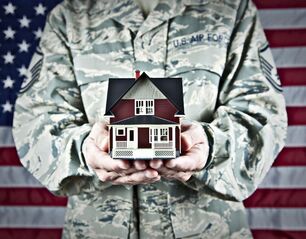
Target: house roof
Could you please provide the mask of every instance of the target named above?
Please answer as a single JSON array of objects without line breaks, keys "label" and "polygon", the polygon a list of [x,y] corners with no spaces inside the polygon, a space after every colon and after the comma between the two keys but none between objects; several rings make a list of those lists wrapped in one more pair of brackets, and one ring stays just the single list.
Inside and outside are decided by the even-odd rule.
[{"label": "house roof", "polygon": [[148,79],[163,93],[176,108],[178,110],[176,115],[184,115],[183,91],[182,82],[182,78],[150,78],[146,73],[142,73],[140,77],[136,80],[133,78],[110,78],[109,80],[107,98],[106,108],[105,115],[110,116],[112,115],[111,110],[122,97],[140,80]]},{"label": "house roof", "polygon": [[137,116],[136,116],[126,119],[110,124],[113,125],[130,125],[151,124],[178,124],[175,122],[163,119],[162,118],[151,115],[139,115]]}]

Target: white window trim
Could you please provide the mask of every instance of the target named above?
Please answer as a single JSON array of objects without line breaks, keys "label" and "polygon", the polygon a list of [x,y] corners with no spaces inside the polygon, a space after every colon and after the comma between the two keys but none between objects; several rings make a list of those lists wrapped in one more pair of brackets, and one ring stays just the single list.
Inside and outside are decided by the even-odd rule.
[{"label": "white window trim", "polygon": [[[116,128],[116,136],[125,136],[125,128]],[[123,130],[123,134],[119,134],[119,130]]]},{"label": "white window trim", "polygon": [[[154,103],[154,99],[138,99],[136,100],[135,98],[135,115],[154,115],[155,111]],[[137,108],[141,108],[142,109],[142,113],[137,113]],[[147,109],[152,109],[152,112],[151,113],[147,113]],[[147,107],[147,103],[152,103],[152,106]],[[142,103],[141,106],[137,106],[140,102]]]},{"label": "white window trim", "polygon": [[[160,128],[150,128],[149,133],[149,141],[150,143],[154,142],[161,143],[168,143],[169,141],[169,128],[167,127],[162,127]],[[162,136],[167,136],[167,140],[166,141],[162,141],[161,139],[161,135]],[[159,140],[155,141],[154,139],[154,136],[156,136],[154,131],[157,130],[157,139]],[[162,133],[163,130],[165,130],[166,134],[164,135]]]}]

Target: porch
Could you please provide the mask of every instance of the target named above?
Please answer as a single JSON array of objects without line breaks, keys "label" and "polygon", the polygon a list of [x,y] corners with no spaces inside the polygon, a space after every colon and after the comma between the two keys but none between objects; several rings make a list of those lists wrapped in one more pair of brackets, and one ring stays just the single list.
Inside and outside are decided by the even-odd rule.
[{"label": "porch", "polygon": [[[151,143],[152,149],[173,149],[174,147],[174,142],[172,141],[168,141],[170,142],[153,142]],[[128,147],[128,141],[118,141],[114,142],[115,144],[115,149],[127,149]]]},{"label": "porch", "polygon": [[112,150],[111,155],[113,158],[118,159],[152,159],[157,158],[157,159],[161,158],[166,159],[176,158],[177,154],[176,150],[174,149],[169,148],[161,149],[163,148],[155,149],[142,149],[122,148],[117,148]]}]

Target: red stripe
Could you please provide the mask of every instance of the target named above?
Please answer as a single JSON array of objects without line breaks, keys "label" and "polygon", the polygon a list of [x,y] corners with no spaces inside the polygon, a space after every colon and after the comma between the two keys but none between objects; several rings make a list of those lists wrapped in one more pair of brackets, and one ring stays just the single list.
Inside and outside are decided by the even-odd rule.
[{"label": "red stripe", "polygon": [[0,205],[3,206],[66,206],[67,204],[67,199],[64,197],[57,197],[55,196],[46,189],[44,188],[0,188]]},{"label": "red stripe", "polygon": [[305,239],[306,237],[306,231],[285,231],[275,230],[252,230],[252,232],[254,239]]},{"label": "red stripe", "polygon": [[301,47],[306,46],[306,29],[292,29],[288,30],[284,29],[286,30],[265,30],[265,33],[271,47]]},{"label": "red stripe", "polygon": [[244,205],[249,208],[271,208],[269,207],[278,208],[293,208],[306,207],[306,189],[257,189],[253,195],[244,201]]},{"label": "red stripe", "polygon": [[306,166],[306,147],[304,147],[299,148],[284,148],[280,153],[277,158],[274,162],[273,165],[274,167],[279,166]]},{"label": "red stripe", "polygon": [[253,0],[258,9],[266,9],[283,8],[306,8],[306,1],[300,0]]},{"label": "red stripe", "polygon": [[0,238],[3,239],[61,239],[62,229],[38,229],[12,228],[0,228]]},{"label": "red stripe", "polygon": [[20,166],[21,164],[15,148],[16,147],[1,148],[0,146],[0,166]]},{"label": "red stripe", "polygon": [[[288,124],[291,125],[306,125],[306,107],[287,107],[288,120]],[[306,158],[306,155],[305,156]]]},{"label": "red stripe", "polygon": [[285,86],[301,86],[306,85],[306,68],[278,68],[278,73],[280,77],[282,85]]}]

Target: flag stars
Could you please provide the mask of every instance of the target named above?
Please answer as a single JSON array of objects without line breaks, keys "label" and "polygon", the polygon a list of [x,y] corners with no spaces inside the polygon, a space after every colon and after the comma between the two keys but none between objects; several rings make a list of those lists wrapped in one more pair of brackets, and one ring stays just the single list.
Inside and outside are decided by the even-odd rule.
[{"label": "flag stars", "polygon": [[23,67],[18,68],[20,78],[22,76],[27,76],[28,74],[27,68],[23,65],[21,66]]},{"label": "flag stars", "polygon": [[14,62],[14,60],[15,56],[11,54],[10,50],[6,55],[3,55],[5,65],[6,64],[13,64]]},{"label": "flag stars", "polygon": [[3,112],[3,113],[8,112],[12,112],[13,106],[9,101],[5,101],[7,102],[4,104],[2,104]]},{"label": "flag stars", "polygon": [[35,39],[37,39],[41,38],[42,34],[42,32],[41,28],[38,28],[37,31],[35,31],[33,32],[35,36]]},{"label": "flag stars", "polygon": [[24,39],[19,45],[18,43],[19,51],[20,52],[28,52],[28,50],[30,46],[30,44],[28,44]]},{"label": "flag stars", "polygon": [[2,32],[5,34],[5,39],[14,39],[14,34],[15,36],[16,31],[15,31],[10,27],[7,28],[7,29]]},{"label": "flag stars", "polygon": [[30,25],[31,20],[30,20],[25,16],[22,17],[24,18],[19,19],[21,29],[22,28],[29,28],[29,23]]},{"label": "flag stars", "polygon": [[14,15],[15,13],[16,8],[10,1],[8,4],[3,6],[4,7],[5,13],[6,15],[10,14]]},{"label": "flag stars", "polygon": [[10,78],[12,77],[7,76],[7,77],[3,82],[4,85],[4,89],[9,88],[11,88],[12,89],[15,82],[15,81]]},{"label": "flag stars", "polygon": [[34,8],[36,12],[36,15],[44,15],[46,10],[46,6],[45,8],[41,3],[39,5]]}]

